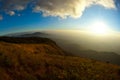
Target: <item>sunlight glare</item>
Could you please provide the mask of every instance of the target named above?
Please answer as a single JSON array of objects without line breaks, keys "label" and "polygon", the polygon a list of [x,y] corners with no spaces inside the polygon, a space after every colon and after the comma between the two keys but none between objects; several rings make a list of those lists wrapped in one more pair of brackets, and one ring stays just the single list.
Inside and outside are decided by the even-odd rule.
[{"label": "sunlight glare", "polygon": [[108,34],[110,30],[108,26],[103,22],[101,21],[97,21],[99,22],[94,22],[89,28],[90,32],[91,32],[96,35],[104,35]]}]

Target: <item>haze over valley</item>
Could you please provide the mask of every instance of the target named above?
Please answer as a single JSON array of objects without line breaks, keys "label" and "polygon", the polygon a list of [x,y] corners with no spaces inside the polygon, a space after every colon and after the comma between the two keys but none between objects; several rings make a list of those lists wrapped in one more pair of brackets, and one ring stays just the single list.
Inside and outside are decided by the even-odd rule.
[{"label": "haze over valley", "polygon": [[18,33],[6,35],[6,36],[17,37],[42,37],[49,38],[56,42],[64,51],[68,52],[67,56],[68,55],[78,56],[82,57],[89,58],[102,61],[120,65],[120,61],[119,63],[120,57],[120,52],[119,47],[120,41],[119,43],[120,38],[118,34],[120,33],[115,33],[111,34],[108,36],[97,36],[93,34],[91,34],[87,32],[76,30],[56,30],[52,31],[48,30],[50,31],[38,31]]}]

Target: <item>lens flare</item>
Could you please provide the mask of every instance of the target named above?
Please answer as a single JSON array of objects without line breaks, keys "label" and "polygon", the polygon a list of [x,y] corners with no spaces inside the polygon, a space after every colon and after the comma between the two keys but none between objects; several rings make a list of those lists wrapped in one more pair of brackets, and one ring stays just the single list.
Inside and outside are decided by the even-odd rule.
[{"label": "lens flare", "polygon": [[96,35],[105,35],[109,33],[110,29],[104,22],[100,21],[96,22],[95,22],[89,27],[89,31]]}]

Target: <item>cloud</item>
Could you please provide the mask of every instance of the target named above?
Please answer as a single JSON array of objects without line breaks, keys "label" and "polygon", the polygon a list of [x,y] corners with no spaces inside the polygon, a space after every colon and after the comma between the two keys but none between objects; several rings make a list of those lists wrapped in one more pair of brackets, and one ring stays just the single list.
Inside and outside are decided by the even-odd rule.
[{"label": "cloud", "polygon": [[114,9],[116,8],[115,5],[114,0],[48,0],[50,1],[45,0],[41,1],[43,0],[38,0],[38,3],[37,1],[36,5],[33,10],[35,12],[42,12],[44,16],[58,16],[64,18],[66,18],[68,16],[75,18],[77,18],[81,17],[83,13],[86,8],[91,6],[94,5],[100,5],[106,8],[110,9]]},{"label": "cloud", "polygon": [[41,0],[37,0],[39,1],[36,3],[36,5],[33,10],[35,12],[43,12],[43,15],[46,16],[58,16],[64,18],[66,18],[68,16],[75,18],[77,18],[81,17],[83,13],[86,8],[91,6],[94,5],[99,5],[104,7],[108,9],[115,9],[116,7],[114,1],[115,0],[43,0],[45,1]]},{"label": "cloud", "polygon": [[21,11],[26,9],[28,5],[32,5],[33,12],[40,13],[42,12],[43,16],[55,16],[55,17],[57,16],[63,18],[69,17],[68,16],[73,18],[77,18],[81,17],[84,11],[87,7],[91,7],[93,5],[99,5],[105,7],[107,9],[116,9],[115,2],[114,0],[0,0],[0,2],[4,3],[3,4],[0,9],[0,10],[8,12],[11,11]]},{"label": "cloud", "polygon": [[97,4],[104,6],[104,7],[110,9],[108,8],[112,8],[115,9],[116,7],[114,0],[97,0],[96,3]]},{"label": "cloud", "polygon": [[15,15],[15,12],[13,11],[8,11],[7,14],[9,14],[11,16]]},{"label": "cloud", "polygon": [[0,15],[0,21],[3,20],[3,17],[4,16]]},{"label": "cloud", "polygon": [[34,12],[42,12],[44,16],[58,16],[62,18],[66,18],[68,16],[75,17],[73,18],[79,17],[83,14],[82,13],[84,10],[86,6],[84,3],[85,3],[85,0],[55,0],[43,1],[41,4],[41,0],[39,0],[36,5],[34,9],[33,8]]}]

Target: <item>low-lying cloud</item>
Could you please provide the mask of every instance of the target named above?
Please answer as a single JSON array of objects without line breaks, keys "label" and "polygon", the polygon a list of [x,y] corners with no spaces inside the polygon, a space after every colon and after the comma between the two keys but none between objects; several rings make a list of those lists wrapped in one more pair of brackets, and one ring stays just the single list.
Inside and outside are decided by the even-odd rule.
[{"label": "low-lying cloud", "polygon": [[81,17],[83,13],[86,8],[94,5],[99,5],[105,7],[107,9],[114,9],[116,8],[115,1],[113,0],[0,0],[0,1],[2,4],[0,7],[0,11],[3,11],[11,16],[15,15],[15,11],[20,11],[25,10],[29,5],[32,9],[32,12],[39,13],[41,13],[42,11],[43,16],[55,16],[55,17],[57,16],[63,18],[69,17],[68,16],[73,18],[77,18]]}]

